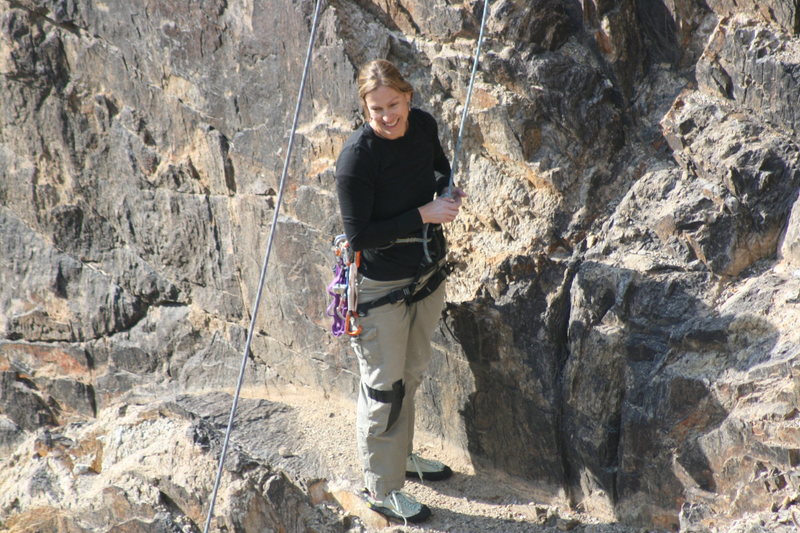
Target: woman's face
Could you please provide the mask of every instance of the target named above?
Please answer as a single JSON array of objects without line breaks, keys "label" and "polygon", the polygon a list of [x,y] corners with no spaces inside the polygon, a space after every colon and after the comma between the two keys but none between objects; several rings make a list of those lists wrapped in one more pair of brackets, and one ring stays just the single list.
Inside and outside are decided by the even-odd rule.
[{"label": "woman's face", "polygon": [[380,86],[365,95],[365,101],[371,127],[378,136],[391,140],[404,136],[408,127],[408,117],[410,110],[411,93],[405,93],[386,86]]}]

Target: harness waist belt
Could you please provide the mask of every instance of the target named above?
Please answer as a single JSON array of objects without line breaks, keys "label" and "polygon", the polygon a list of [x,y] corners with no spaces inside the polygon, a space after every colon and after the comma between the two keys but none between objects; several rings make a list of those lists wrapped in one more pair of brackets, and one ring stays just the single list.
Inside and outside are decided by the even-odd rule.
[{"label": "harness waist belt", "polygon": [[451,270],[450,264],[445,264],[437,269],[425,282],[424,285],[415,291],[416,281],[405,287],[396,289],[381,297],[367,302],[359,302],[357,310],[359,316],[366,316],[371,309],[384,305],[397,303],[403,301],[409,305],[423,299],[434,292],[445,279]]}]

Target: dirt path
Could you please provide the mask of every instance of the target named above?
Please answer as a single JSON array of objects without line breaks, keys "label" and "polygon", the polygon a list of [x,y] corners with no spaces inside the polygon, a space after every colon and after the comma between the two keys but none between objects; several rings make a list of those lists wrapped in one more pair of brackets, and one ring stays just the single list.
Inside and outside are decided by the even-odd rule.
[{"label": "dirt path", "polygon": [[[519,483],[500,475],[476,474],[469,457],[428,434],[419,431],[416,437],[417,449],[422,455],[446,462],[456,472],[450,480],[424,483],[409,480],[403,489],[431,508],[433,516],[422,525],[405,527],[394,525],[387,528],[370,527],[369,531],[387,531],[475,533],[495,532],[501,533],[569,531],[593,533],[631,533],[639,529],[604,523],[593,517],[571,512],[564,506],[553,502],[549,504],[533,501],[528,490]],[[352,401],[339,398],[326,398],[318,393],[304,389],[284,390],[251,390],[242,393],[247,397],[264,399],[285,404],[296,410],[297,418],[306,440],[315,444],[330,469],[328,487],[332,492],[343,491],[358,492],[362,487],[355,446],[355,407]]]}]

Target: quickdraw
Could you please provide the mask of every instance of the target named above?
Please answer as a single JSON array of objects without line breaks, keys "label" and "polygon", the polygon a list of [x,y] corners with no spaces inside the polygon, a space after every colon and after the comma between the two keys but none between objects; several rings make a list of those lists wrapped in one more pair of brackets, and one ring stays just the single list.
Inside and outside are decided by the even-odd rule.
[{"label": "quickdraw", "polygon": [[358,336],[363,329],[357,322],[358,315],[357,311],[357,276],[361,258],[361,251],[354,252],[347,241],[346,236],[342,234],[335,237],[332,248],[336,259],[333,269],[334,277],[326,289],[331,297],[331,301],[325,313],[332,318],[331,332],[336,337],[346,334],[350,336]]}]

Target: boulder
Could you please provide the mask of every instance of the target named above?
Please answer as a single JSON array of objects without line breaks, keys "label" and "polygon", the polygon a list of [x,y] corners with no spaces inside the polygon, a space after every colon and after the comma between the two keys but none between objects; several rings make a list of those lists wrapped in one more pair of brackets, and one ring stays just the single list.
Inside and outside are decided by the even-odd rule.
[{"label": "boulder", "polygon": [[[101,410],[93,421],[67,424],[53,431],[43,430],[32,433],[3,464],[4,474],[0,499],[3,528],[9,532],[40,531],[66,532],[117,531],[201,531],[205,523],[227,419],[220,424],[211,413],[224,411],[230,406],[230,395],[214,395],[202,398],[179,396],[145,404],[133,403]],[[319,532],[347,531],[341,518],[326,507],[313,504],[304,490],[284,474],[234,442],[224,467],[211,526],[213,530]],[[241,405],[240,422],[259,436],[257,447],[251,441],[247,447],[257,454],[268,451],[287,430],[291,415],[281,406],[246,400]]]}]

